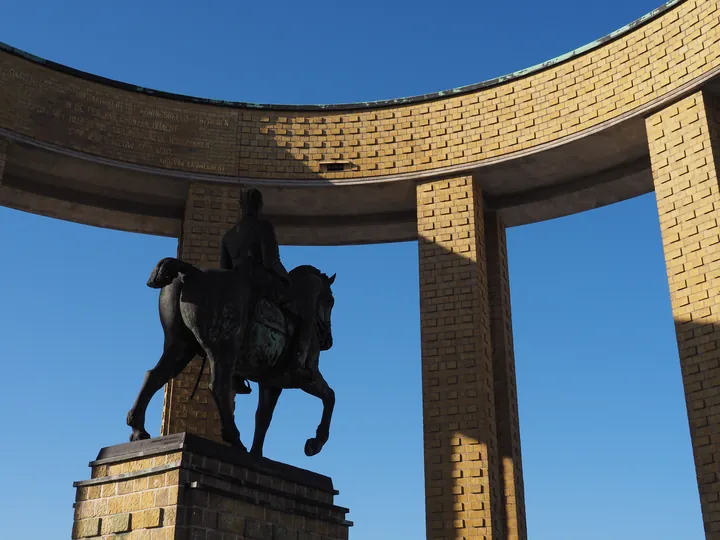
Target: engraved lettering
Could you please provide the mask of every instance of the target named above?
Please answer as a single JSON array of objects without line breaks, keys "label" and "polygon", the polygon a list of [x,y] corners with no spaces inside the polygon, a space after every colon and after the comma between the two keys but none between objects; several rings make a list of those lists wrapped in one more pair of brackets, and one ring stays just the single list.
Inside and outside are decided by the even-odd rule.
[{"label": "engraved lettering", "polygon": [[174,137],[170,137],[170,144],[179,145],[187,147],[201,148],[210,149],[210,143],[204,140],[182,139]]},{"label": "engraved lettering", "polygon": [[[216,128],[230,127],[230,120],[221,114],[190,114],[156,105],[148,106],[136,105],[137,101],[122,101],[102,95],[104,89],[82,89],[62,83],[62,78],[44,80],[14,68],[0,69],[0,84],[6,83],[23,85],[22,104],[34,115],[43,115],[53,120],[57,128],[73,138],[75,145],[89,144],[88,151],[99,152],[98,144],[134,151],[133,159],[139,159],[173,168],[184,168],[221,174],[226,173],[227,165],[203,160],[205,151],[210,150],[218,135]],[[59,134],[50,123],[43,131],[51,139]],[[209,131],[211,141],[204,138]]]},{"label": "engraved lettering", "polygon": [[191,160],[161,158],[160,162],[164,165],[171,168],[175,168],[179,167],[184,168],[190,168],[208,171],[208,172],[223,173],[225,172],[225,165],[219,164],[212,164]]},{"label": "engraved lettering", "polygon": [[133,141],[119,140],[114,140],[110,143],[118,147],[128,149],[133,149],[135,145]]},{"label": "engraved lettering", "polygon": [[152,124],[153,129],[160,131],[171,132],[176,132],[178,128],[176,125],[173,125],[157,121]]}]

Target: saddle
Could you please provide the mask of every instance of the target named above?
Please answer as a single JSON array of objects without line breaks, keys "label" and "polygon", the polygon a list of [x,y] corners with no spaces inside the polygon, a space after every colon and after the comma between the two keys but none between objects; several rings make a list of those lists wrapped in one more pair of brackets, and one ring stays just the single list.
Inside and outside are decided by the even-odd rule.
[{"label": "saddle", "polygon": [[243,371],[262,372],[282,369],[281,362],[288,346],[291,345],[294,331],[300,323],[300,313],[292,289],[277,276],[260,265],[252,265],[247,269],[254,291],[249,300],[249,312],[246,328],[242,359],[237,358],[234,373],[240,375],[238,367]]}]

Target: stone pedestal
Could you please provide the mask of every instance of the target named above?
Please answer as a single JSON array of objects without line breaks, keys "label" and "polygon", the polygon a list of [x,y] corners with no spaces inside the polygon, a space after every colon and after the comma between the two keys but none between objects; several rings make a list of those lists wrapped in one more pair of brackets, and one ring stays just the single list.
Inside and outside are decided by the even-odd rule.
[{"label": "stone pedestal", "polygon": [[330,478],[280,463],[239,454],[230,447],[193,435],[182,433],[140,442],[123,444],[102,449],[95,461],[91,462],[91,479],[74,483],[77,491],[72,539],[133,540],[346,540],[351,523],[344,518],[348,510],[333,504],[335,492]]}]

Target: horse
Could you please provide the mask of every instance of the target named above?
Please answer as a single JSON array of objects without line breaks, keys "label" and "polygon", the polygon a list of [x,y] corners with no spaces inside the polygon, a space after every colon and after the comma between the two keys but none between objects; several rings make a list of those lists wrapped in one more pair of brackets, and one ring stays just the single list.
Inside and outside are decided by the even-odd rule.
[{"label": "horse", "polygon": [[[262,457],[265,438],[278,399],[283,389],[299,389],[322,400],[323,412],[315,437],[306,440],[304,451],[307,456],[318,455],[329,438],[329,431],[336,395],[322,376],[319,367],[319,353],[333,347],[331,316],[334,300],[331,288],[336,276],[329,277],[311,265],[298,266],[289,272],[291,288],[295,293],[300,312],[312,314],[312,334],[303,372],[292,367],[293,334],[297,326],[285,310],[263,296],[257,297],[250,275],[234,270],[206,270],[176,258],[164,258],[156,264],[147,283],[149,287],[159,289],[159,315],[164,334],[163,354],[157,364],[147,372],[138,395],[126,418],[126,423],[132,430],[130,441],[136,441],[151,438],[145,427],[146,408],[155,393],[184,369],[196,355],[210,363],[210,389],[220,417],[222,440],[242,452],[247,452],[235,423],[233,402],[235,393],[232,381],[234,373],[258,384],[259,394],[255,420],[255,430],[250,454]],[[254,312],[248,310],[251,298],[256,298]]]}]

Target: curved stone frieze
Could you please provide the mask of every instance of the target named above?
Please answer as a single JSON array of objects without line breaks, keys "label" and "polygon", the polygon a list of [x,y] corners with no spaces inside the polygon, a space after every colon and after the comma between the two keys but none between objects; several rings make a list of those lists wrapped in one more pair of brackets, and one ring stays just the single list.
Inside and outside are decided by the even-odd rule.
[{"label": "curved stone frieze", "polygon": [[[415,238],[413,184],[424,179],[469,172],[475,174],[491,206],[495,205],[510,226],[575,213],[652,190],[643,117],[651,111],[711,83],[720,69],[720,22],[718,2],[672,1],[615,33],[569,55],[510,76],[446,92],[391,101],[328,106],[283,106],[211,101],[144,89],[72,70],[4,46],[0,50],[0,136],[10,140],[0,203],[51,215],[41,197],[137,216],[101,225],[152,233],[177,235],[188,181],[260,183],[268,192],[283,190],[283,198],[270,210],[285,223],[289,243],[332,243],[407,240]],[[307,211],[299,204],[303,190],[312,190],[315,199]],[[310,239],[297,231],[315,227],[328,231]],[[342,224],[354,230],[347,239],[332,227]],[[55,212],[56,217],[76,219],[68,209]],[[345,206],[332,203],[335,197],[348,202]]]}]

